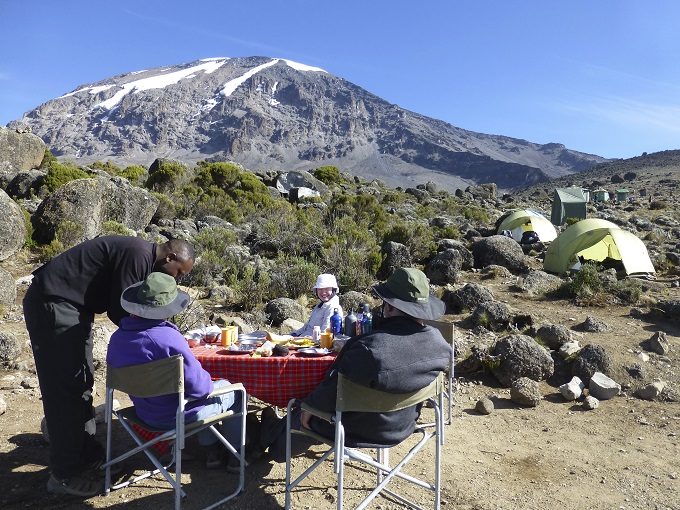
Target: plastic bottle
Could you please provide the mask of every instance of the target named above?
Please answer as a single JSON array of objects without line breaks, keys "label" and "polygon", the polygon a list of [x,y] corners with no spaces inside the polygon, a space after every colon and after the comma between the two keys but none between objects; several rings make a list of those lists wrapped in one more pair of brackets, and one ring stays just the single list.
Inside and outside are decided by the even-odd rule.
[{"label": "plastic bottle", "polygon": [[370,304],[365,304],[364,306],[361,323],[361,329],[362,333],[370,333],[372,330],[373,321],[372,314],[370,310]]},{"label": "plastic bottle", "polygon": [[331,331],[334,335],[341,334],[342,332],[343,320],[336,307],[333,314],[330,319]]},{"label": "plastic bottle", "polygon": [[357,309],[356,320],[355,335],[359,335],[363,332],[361,328],[362,324],[363,312],[364,303],[361,303]]},{"label": "plastic bottle", "polygon": [[356,317],[351,309],[349,313],[346,317],[344,325],[345,325],[345,334],[349,336],[354,336],[356,332]]}]

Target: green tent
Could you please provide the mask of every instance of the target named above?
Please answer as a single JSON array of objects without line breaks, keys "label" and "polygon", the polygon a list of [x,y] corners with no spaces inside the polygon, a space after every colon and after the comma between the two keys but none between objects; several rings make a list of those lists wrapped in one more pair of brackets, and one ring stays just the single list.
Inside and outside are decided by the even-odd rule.
[{"label": "green tent", "polygon": [[555,225],[563,225],[567,217],[568,218],[586,219],[586,197],[581,188],[577,187],[571,187],[569,188],[556,188],[553,200],[551,216],[551,222]]},{"label": "green tent", "polygon": [[622,230],[614,223],[600,219],[585,219],[570,226],[551,243],[546,252],[544,263],[544,270],[560,274],[565,273],[573,266],[579,262],[579,256],[586,260],[602,261],[608,258],[621,261],[623,265],[627,275],[639,275],[655,273],[645,245],[640,239],[630,232]]}]

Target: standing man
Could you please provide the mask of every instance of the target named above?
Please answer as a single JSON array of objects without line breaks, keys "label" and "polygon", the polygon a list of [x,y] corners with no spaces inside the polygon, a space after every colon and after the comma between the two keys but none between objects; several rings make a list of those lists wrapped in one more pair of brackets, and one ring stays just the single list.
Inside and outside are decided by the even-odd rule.
[{"label": "standing man", "polygon": [[144,279],[152,272],[161,272],[177,278],[186,274],[193,268],[195,252],[188,242],[179,239],[157,244],[136,237],[118,236],[105,236],[83,242],[64,252],[36,270],[31,284],[23,301],[25,320],[31,343],[39,380],[49,439],[51,476],[47,484],[48,492],[88,497],[101,493],[102,485],[92,473],[104,460],[104,448],[94,438],[95,429],[92,396],[94,377],[91,331],[95,314],[105,312],[117,326],[128,313],[121,307],[120,296],[125,288]]},{"label": "standing man", "polygon": [[[414,268],[397,268],[383,285],[374,286],[373,290],[383,301],[383,318],[375,330],[352,338],[346,343],[321,383],[303,401],[321,411],[335,413],[338,377],[340,373],[357,383],[379,390],[394,393],[406,393],[426,387],[449,365],[451,347],[436,328],[424,324],[423,320],[436,320],[445,313],[445,303],[429,293],[429,281],[423,272]],[[421,409],[420,404],[401,410],[382,414],[354,412],[342,413],[348,447],[364,447],[370,445],[394,446],[412,434]],[[278,418],[272,408],[265,408],[262,414],[260,446],[263,450],[268,448],[271,458],[276,462],[286,462],[286,419]],[[328,438],[334,437],[334,426],[297,407],[293,412],[293,427],[298,429],[302,426]],[[292,455],[300,454],[310,446],[309,439],[293,434]]]}]

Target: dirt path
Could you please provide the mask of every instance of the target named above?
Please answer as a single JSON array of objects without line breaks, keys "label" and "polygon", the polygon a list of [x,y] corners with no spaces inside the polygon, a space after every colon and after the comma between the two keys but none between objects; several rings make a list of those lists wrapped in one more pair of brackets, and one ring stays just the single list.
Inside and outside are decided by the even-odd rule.
[{"label": "dirt path", "polygon": [[[468,375],[458,382],[453,423],[446,428],[443,464],[443,507],[470,510],[619,509],[680,509],[680,403],[671,401],[645,401],[632,397],[636,385],[658,379],[680,391],[680,332],[676,323],[652,324],[630,316],[630,307],[611,306],[605,309],[582,309],[566,303],[535,300],[515,291],[510,283],[499,280],[486,283],[497,297],[518,310],[538,315],[553,323],[574,327],[592,314],[612,325],[611,333],[583,333],[580,344],[596,343],[605,347],[613,359],[623,391],[621,395],[601,403],[598,409],[586,412],[579,401],[567,403],[559,393],[556,381],[540,383],[544,399],[537,408],[521,408],[510,401],[509,390],[499,387],[494,378],[483,372]],[[0,507],[9,509],[30,508],[68,509],[95,508],[170,508],[173,499],[162,482],[152,481],[83,502],[47,494],[45,487],[47,476],[47,448],[40,433],[42,410],[37,389],[22,389],[19,382],[30,373],[32,361],[27,349],[22,359],[29,370],[4,369],[0,371],[0,394],[7,403],[7,411],[0,416]],[[255,463],[247,472],[246,492],[227,508],[260,510],[283,507],[285,466],[266,462]],[[199,508],[235,480],[233,474],[205,470],[201,457],[185,464],[188,497],[183,508]],[[336,492],[330,463],[294,495],[294,508],[311,509],[334,508]],[[648,352],[649,361],[641,360],[641,343],[658,330],[665,330],[671,344],[670,354],[664,357]],[[364,479],[349,469],[346,496],[347,508],[353,508]],[[490,396],[496,408],[490,415],[481,415],[474,410],[477,399]],[[22,322],[3,320],[0,331],[10,331],[26,339]],[[382,509],[400,508],[393,500],[379,498],[371,507]],[[643,382],[630,377],[626,369],[640,364],[645,374]],[[414,473],[430,470],[431,455],[413,465]],[[99,373],[97,403],[103,402],[103,374]],[[295,470],[311,462],[307,456],[296,459]],[[409,489],[409,494],[416,499],[424,497],[420,489]],[[195,445],[189,444],[187,453],[199,455]],[[129,461],[124,467],[130,471],[135,465]]]}]

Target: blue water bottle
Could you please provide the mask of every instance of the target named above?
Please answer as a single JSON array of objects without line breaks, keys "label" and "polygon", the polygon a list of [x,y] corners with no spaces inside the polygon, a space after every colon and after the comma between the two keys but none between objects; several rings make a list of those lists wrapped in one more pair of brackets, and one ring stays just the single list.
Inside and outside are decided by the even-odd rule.
[{"label": "blue water bottle", "polygon": [[370,309],[370,305],[365,303],[362,315],[361,324],[361,333],[370,333],[372,330],[372,315]]},{"label": "blue water bottle", "polygon": [[343,333],[342,332],[343,320],[341,315],[339,313],[336,307],[333,314],[330,319],[331,332],[335,335]]}]

